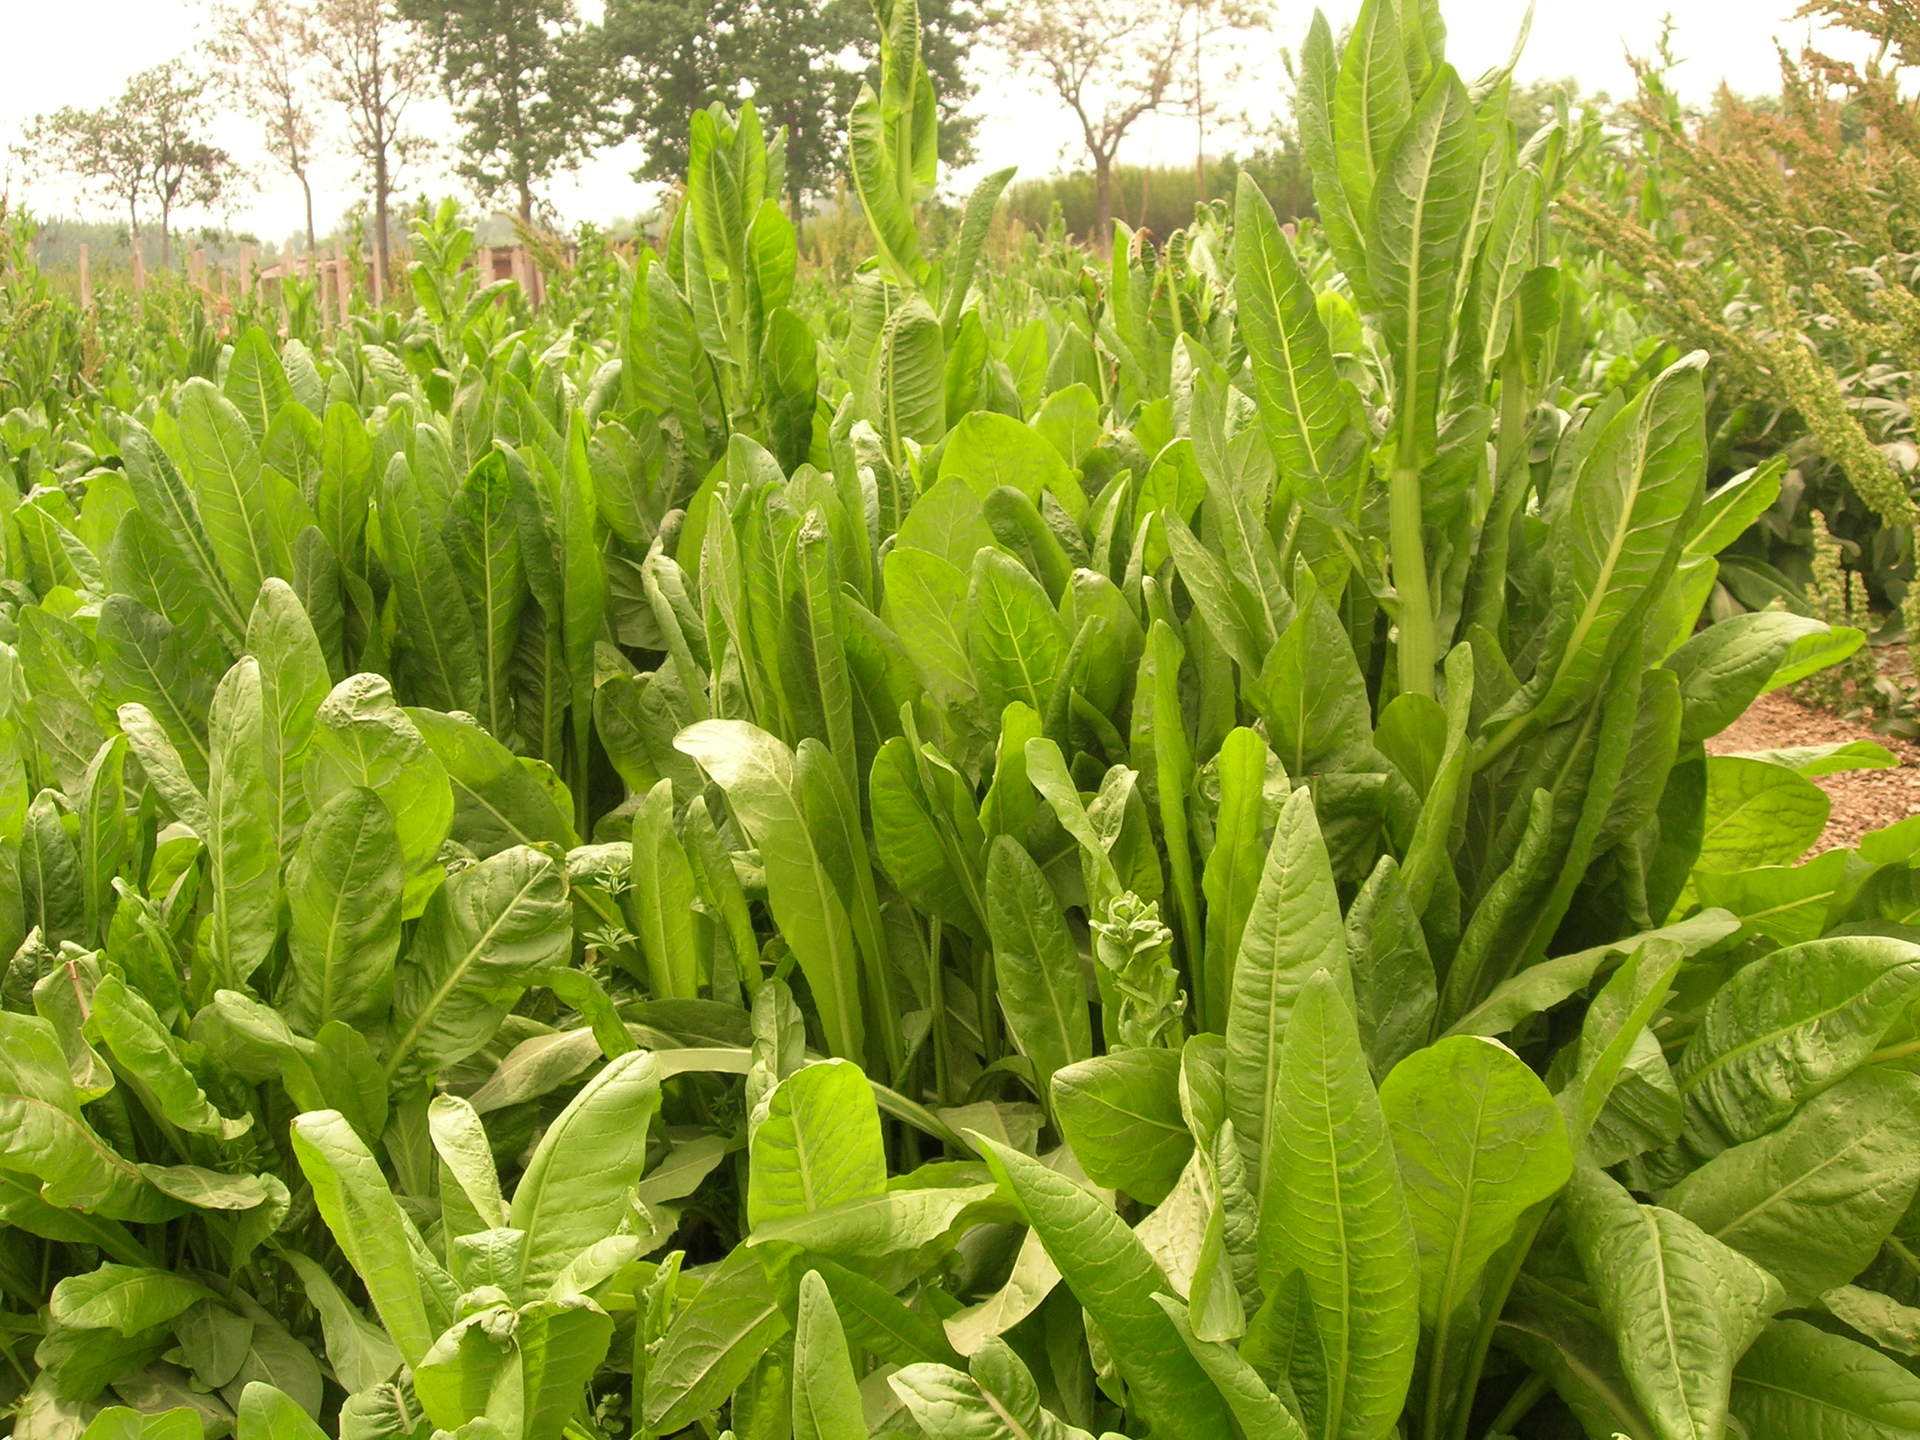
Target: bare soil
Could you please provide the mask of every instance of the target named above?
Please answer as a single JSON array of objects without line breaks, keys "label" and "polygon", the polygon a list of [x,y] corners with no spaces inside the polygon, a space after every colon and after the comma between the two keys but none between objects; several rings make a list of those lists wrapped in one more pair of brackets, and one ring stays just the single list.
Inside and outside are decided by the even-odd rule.
[{"label": "bare soil", "polygon": [[1851,718],[1805,706],[1781,691],[1762,696],[1731,728],[1706,742],[1711,754],[1729,754],[1791,746],[1822,745],[1870,739],[1888,749],[1901,761],[1897,768],[1851,772],[1815,778],[1833,801],[1828,826],[1812,852],[1855,844],[1862,835],[1920,812],[1920,745],[1876,731],[1867,718]]}]

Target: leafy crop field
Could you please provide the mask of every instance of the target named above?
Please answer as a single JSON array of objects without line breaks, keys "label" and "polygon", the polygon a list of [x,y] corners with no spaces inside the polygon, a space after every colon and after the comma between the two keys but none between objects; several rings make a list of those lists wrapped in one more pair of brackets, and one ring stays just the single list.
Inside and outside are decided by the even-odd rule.
[{"label": "leafy crop field", "polygon": [[1708,755],[1753,700],[1857,657],[1862,629],[1784,605],[1716,615],[1723,554],[1778,502],[1785,461],[1719,474],[1715,354],[1654,345],[1624,365],[1592,339],[1593,258],[1554,222],[1581,148],[1559,123],[1519,138],[1506,71],[1464,80],[1427,3],[1370,0],[1347,36],[1317,19],[1297,57],[1301,127],[1320,223],[1284,230],[1253,180],[1165,238],[1118,230],[1109,260],[1048,244],[988,258],[1000,173],[936,230],[937,124],[913,0],[890,0],[878,74],[851,112],[851,180],[875,255],[844,284],[801,266],[781,184],[785,140],[748,107],[693,115],[684,201],[663,251],[585,255],[540,308],[480,275],[452,206],[416,222],[409,297],[327,330],[301,309],[150,333],[74,384],[81,332],[16,262],[0,433],[8,490],[0,638],[0,1384],[16,1440],[621,1440],[638,1437],[1245,1440],[1881,1440],[1920,1435],[1920,817],[1803,860],[1829,818],[1818,777],[1892,762],[1868,741]]}]

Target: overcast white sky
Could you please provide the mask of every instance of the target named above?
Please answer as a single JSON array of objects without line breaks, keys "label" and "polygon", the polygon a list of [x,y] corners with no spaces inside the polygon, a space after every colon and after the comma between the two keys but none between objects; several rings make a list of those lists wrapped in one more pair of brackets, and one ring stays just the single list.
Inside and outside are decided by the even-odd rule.
[{"label": "overcast white sky", "polygon": [[[1796,0],[1538,0],[1534,27],[1519,73],[1522,79],[1573,76],[1585,87],[1624,96],[1632,87],[1624,53],[1650,51],[1663,13],[1676,17],[1676,50],[1685,62],[1674,79],[1686,97],[1704,99],[1724,80],[1741,90],[1768,91],[1776,82],[1775,35],[1797,47],[1808,27],[1790,23]],[[190,50],[202,29],[205,0],[0,0],[10,42],[0,100],[0,175],[19,168],[8,158],[28,118],[64,104],[91,106],[106,102],[135,70]],[[1045,174],[1078,163],[1075,134],[1058,108],[1028,82],[989,60],[981,68],[977,171],[1014,163],[1027,175]],[[274,241],[296,232],[302,220],[298,186],[264,159],[244,118],[226,116],[218,138],[255,168],[256,181],[223,218]],[[645,210],[649,196],[628,178],[637,158],[631,147],[604,153],[550,191],[562,219],[607,221]],[[1505,59],[1527,0],[1442,0],[1450,28],[1448,58],[1468,77]],[[1277,46],[1298,46],[1313,10],[1301,0],[1275,0],[1278,15],[1272,64],[1253,64],[1238,103],[1255,116],[1270,112],[1285,88]],[[1184,161],[1194,153],[1191,121],[1151,118],[1130,135],[1122,160]],[[334,158],[316,176],[316,219],[324,231],[352,201],[356,184],[349,164]],[[7,186],[43,213],[74,213],[73,192],[12,174]],[[405,178],[409,193],[458,189],[444,171],[417,170]],[[1337,31],[1350,20],[1359,0],[1332,0],[1324,6]],[[444,106],[420,112],[444,136],[448,128]]]}]

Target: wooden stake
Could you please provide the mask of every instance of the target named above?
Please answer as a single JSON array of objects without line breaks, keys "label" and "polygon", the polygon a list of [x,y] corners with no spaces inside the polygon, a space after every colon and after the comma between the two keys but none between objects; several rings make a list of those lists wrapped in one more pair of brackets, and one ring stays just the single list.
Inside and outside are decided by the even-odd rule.
[{"label": "wooden stake", "polygon": [[146,282],[145,264],[137,237],[132,248],[132,274],[133,286],[136,294],[143,293]]},{"label": "wooden stake", "polygon": [[83,309],[90,309],[92,305],[92,291],[90,273],[90,246],[83,241],[78,247],[78,278],[80,302]]},{"label": "wooden stake", "polygon": [[343,243],[336,238],[334,245],[334,265],[336,276],[336,299],[338,310],[338,322],[343,326],[349,322],[352,281],[352,272],[346,261]]}]

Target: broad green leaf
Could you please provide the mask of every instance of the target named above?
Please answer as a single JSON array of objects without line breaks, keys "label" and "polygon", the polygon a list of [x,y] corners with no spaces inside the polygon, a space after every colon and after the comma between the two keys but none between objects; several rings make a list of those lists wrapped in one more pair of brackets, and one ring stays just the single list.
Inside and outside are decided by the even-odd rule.
[{"label": "broad green leaf", "polygon": [[[473,1230],[510,1228],[490,1144],[478,1112],[468,1101],[450,1095],[437,1095],[429,1102],[427,1118],[432,1145],[441,1164],[440,1185],[444,1223],[450,1240]],[[466,1228],[454,1228],[455,1215],[466,1223]]]},{"label": "broad green leaf", "polygon": [[[1243,172],[1236,188],[1233,267],[1238,323],[1248,353],[1261,419],[1282,474],[1316,487],[1330,481],[1337,442],[1353,416],[1353,393],[1339,375],[1312,288],[1252,175]],[[1324,503],[1339,503],[1338,495],[1316,494]]]},{"label": "broad green leaf", "polygon": [[1172,1296],[1160,1295],[1155,1297],[1193,1356],[1210,1377],[1244,1434],[1270,1437],[1274,1440],[1306,1440],[1306,1431],[1292,1411],[1268,1387],[1254,1367],[1229,1345],[1198,1338],[1188,1321],[1184,1309]]},{"label": "broad green leaf", "polygon": [[400,1367],[401,1355],[383,1327],[367,1320],[360,1310],[348,1302],[326,1270],[302,1252],[290,1250],[284,1253],[287,1262],[293,1269],[320,1319],[328,1361],[341,1384],[351,1395],[390,1380]]},{"label": "broad green leaf", "polygon": [[1218,1027],[1230,1022],[1230,986],[1246,923],[1263,878],[1265,856],[1260,844],[1263,827],[1263,805],[1269,771],[1269,751],[1262,737],[1251,728],[1239,727],[1228,732],[1213,762],[1221,798],[1213,827],[1213,841],[1203,865],[1201,883],[1206,902],[1205,930],[1206,992],[1204,1015]]},{"label": "broad green leaf", "polygon": [[[1480,146],[1466,89],[1450,69],[1444,69],[1419,100],[1381,165],[1373,200],[1367,283],[1378,303],[1393,358],[1400,465],[1418,464],[1433,453],[1455,275],[1465,258],[1460,252],[1472,217],[1474,177],[1480,163]],[[1354,55],[1363,33],[1357,26],[1346,63],[1378,63],[1383,77],[1392,75],[1393,62],[1370,49]],[[1377,15],[1389,15],[1396,6],[1384,2],[1372,8]],[[1378,134],[1375,115],[1368,115],[1368,142]],[[1342,65],[1341,87],[1347,87],[1347,68]]]},{"label": "broad green leaf", "polygon": [[116,708],[135,703],[146,707],[161,724],[197,784],[204,784],[209,763],[207,730],[212,678],[201,669],[205,662],[189,651],[179,630],[126,595],[112,595],[103,603],[95,634],[100,661],[101,695]]},{"label": "broad green leaf", "polygon": [[1321,97],[1320,104],[1331,103],[1330,145],[1337,139],[1337,165],[1332,168],[1347,209],[1362,222],[1375,211],[1377,188],[1383,183],[1396,142],[1413,114],[1412,81],[1406,66],[1399,5],[1395,0],[1366,0],[1348,37],[1330,96]]},{"label": "broad green leaf", "polygon": [[864,1030],[859,992],[859,970],[850,921],[818,850],[795,784],[793,753],[777,738],[742,720],[708,720],[690,726],[675,737],[675,747],[692,758],[724,792],[743,829],[760,850],[773,917],[808,979],[832,1052],[846,1059],[864,1057]]},{"label": "broad green leaf", "polygon": [[98,1413],[80,1434],[80,1440],[203,1440],[204,1425],[200,1412],[185,1406],[156,1413],[143,1412],[124,1406],[109,1406]]},{"label": "broad green leaf", "polygon": [[691,1300],[681,1306],[649,1358],[645,1380],[644,1421],[656,1434],[671,1435],[718,1408],[749,1374],[770,1345],[790,1330],[772,1283],[754,1252],[740,1247],[709,1272]]},{"label": "broad green leaf", "polygon": [[107,1263],[90,1272],[65,1278],[55,1286],[48,1304],[48,1314],[56,1324],[78,1329],[109,1329],[129,1338],[168,1322],[212,1293],[192,1278],[157,1270]]},{"label": "broad green leaf", "polygon": [[909,442],[923,446],[938,442],[945,432],[944,351],[939,321],[924,301],[911,297],[888,315],[881,337],[878,365],[881,430],[897,463],[903,463]]},{"label": "broad green leaf", "polygon": [[1385,1115],[1370,1076],[1351,1010],[1333,970],[1312,971],[1298,991],[1272,1081],[1274,1096],[1263,1159],[1274,1157],[1257,1186],[1259,1274],[1269,1294],[1294,1270],[1302,1273],[1324,1356],[1326,1387],[1308,1403],[1309,1427],[1328,1437],[1379,1437],[1390,1431],[1406,1400],[1419,1334],[1422,1265]]},{"label": "broad green leaf", "polygon": [[1664,941],[1650,941],[1632,953],[1594,999],[1584,1019],[1573,1074],[1560,1094],[1560,1102],[1575,1149],[1582,1147],[1605,1107],[1634,1049],[1664,1003],[1683,962],[1671,946]]},{"label": "broad green leaf", "polygon": [[1087,1432],[1068,1425],[1042,1407],[1040,1393],[1029,1370],[1009,1345],[993,1340],[972,1359],[967,1373],[944,1364],[924,1363],[903,1367],[887,1377],[890,1388],[925,1436],[956,1440],[1090,1440]]},{"label": "broad green leaf", "polygon": [[210,542],[235,596],[254,597],[269,574],[285,576],[291,573],[291,557],[255,440],[241,412],[206,380],[192,379],[180,391],[179,432],[184,457]]},{"label": "broad green leaf", "polygon": [[1703,740],[1728,728],[1759,695],[1806,677],[1858,650],[1865,638],[1860,631],[1844,627],[1835,629],[1808,617],[1775,611],[1735,615],[1692,636],[1663,663],[1680,677],[1683,707],[1682,742]]},{"label": "broad green leaf", "polygon": [[1553,572],[1552,622],[1538,703],[1540,719],[1553,720],[1595,692],[1618,649],[1633,634],[1633,617],[1642,612],[1666,574],[1699,503],[1705,446],[1701,371],[1706,355],[1697,351],[1667,369],[1605,425],[1583,462],[1564,511],[1555,520],[1549,538]]},{"label": "broad green leaf", "polygon": [[1308,790],[1293,791],[1282,808],[1238,949],[1226,1022],[1226,1107],[1250,1161],[1249,1182],[1257,1196],[1266,1197],[1288,1164],[1271,1140],[1284,1099],[1279,1082],[1284,1047],[1297,997],[1314,975],[1324,971],[1334,975],[1342,992],[1349,989],[1343,921],[1329,861]]},{"label": "broad green leaf", "polygon": [[248,623],[245,645],[260,667],[266,776],[274,806],[271,817],[277,852],[285,862],[310,811],[300,772],[313,732],[317,710],[330,689],[328,665],[310,619],[291,586],[276,578],[263,583]]},{"label": "broad green leaf", "polygon": [[316,728],[305,770],[305,784],[312,807],[317,812],[338,793],[354,787],[370,788],[387,804],[410,880],[426,873],[435,860],[451,824],[455,806],[446,771],[427,746],[418,729],[394,701],[391,687],[381,676],[360,673],[334,687],[316,713]]},{"label": "broad green leaf", "polygon": [[651,1053],[635,1050],[611,1060],[573,1099],[543,1134],[516,1187],[506,1223],[527,1234],[521,1278],[527,1294],[540,1294],[576,1255],[613,1232],[629,1206],[629,1193],[645,1169],[647,1132],[660,1103],[660,1079]]},{"label": "broad green leaf", "polygon": [[512,500],[512,480],[504,465],[496,457],[474,470],[455,497],[447,518],[445,543],[451,567],[467,605],[481,672],[481,707],[476,714],[494,735],[511,734],[510,664],[527,593]]},{"label": "broad green leaf", "polygon": [[909,547],[891,549],[883,563],[887,617],[931,696],[944,705],[958,705],[977,697],[977,684],[969,659],[966,625],[968,574],[939,554]]},{"label": "broad green leaf", "polygon": [[[1475,1037],[1452,1037],[1402,1059],[1380,1088],[1380,1101],[1391,1134],[1419,1254],[1422,1321],[1429,1327],[1447,1327],[1496,1253],[1505,1246],[1530,1208],[1558,1193],[1572,1175],[1572,1152],[1558,1107],[1543,1082],[1516,1055],[1496,1042]],[[1444,1331],[1434,1350],[1445,1352]]]},{"label": "broad green leaf", "polygon": [[923,267],[919,252],[919,238],[911,207],[901,194],[887,120],[881,100],[870,85],[862,84],[848,121],[848,156],[853,182],[880,253],[898,284],[917,285]]},{"label": "broad green leaf", "polygon": [[1428,1041],[1437,1002],[1437,988],[1433,964],[1419,920],[1393,857],[1383,856],[1348,908],[1346,923],[1348,963],[1353,982],[1357,1014],[1375,1077],[1382,1080],[1397,1063],[1418,1051]]},{"label": "broad green leaf", "polygon": [[1770,1271],[1781,1281],[1790,1304],[1805,1304],[1863,1270],[1904,1215],[1920,1183],[1920,1076],[1869,1066],[1803,1104],[1780,1128],[1722,1152],[1663,1195],[1663,1203]]},{"label": "broad green leaf", "polygon": [[1577,1173],[1568,1203],[1569,1227],[1634,1394],[1662,1440],[1699,1440],[1724,1433],[1728,1390],[1734,1366],[1783,1299],[1779,1283],[1765,1271],[1673,1211],[1637,1203],[1619,1184],[1590,1164]]},{"label": "broad green leaf", "polygon": [[241,1394],[237,1412],[236,1440],[322,1440],[326,1433],[300,1404],[270,1383],[253,1379],[247,1383]]},{"label": "broad green leaf", "polygon": [[1173,1189],[1194,1148],[1182,1114],[1179,1095],[1180,1054],[1167,1049],[1127,1048],[1079,1061],[1055,1072],[1051,1092],[1054,1112],[1063,1136],[1090,1180],[1103,1188],[1119,1189],[1146,1204],[1160,1204]]},{"label": "broad green leaf", "polygon": [[1884,1294],[1855,1285],[1843,1285],[1828,1291],[1820,1299],[1830,1314],[1883,1349],[1908,1358],[1920,1355],[1920,1308],[1903,1304]]},{"label": "broad green leaf", "polygon": [[1787,455],[1778,454],[1760,465],[1733,477],[1707,497],[1686,547],[1689,555],[1716,555],[1741,536],[1777,500],[1787,465]]},{"label": "broad green leaf", "polygon": [[312,1189],[317,1209],[361,1279],[389,1335],[408,1364],[416,1366],[429,1350],[434,1335],[417,1268],[416,1252],[408,1242],[412,1225],[402,1212],[378,1164],[343,1116],[338,1111],[315,1111],[295,1118],[292,1135],[293,1154]]},{"label": "broad green leaf", "polygon": [[941,478],[962,479],[983,503],[1000,487],[1009,487],[1024,495],[1037,506],[1045,495],[1051,495],[1077,519],[1084,514],[1086,503],[1078,481],[1067,462],[1039,431],[1008,415],[978,409],[956,421],[941,453]]},{"label": "broad green leaf", "polygon": [[1091,1024],[1079,957],[1049,885],[1026,851],[1009,835],[994,840],[987,869],[987,909],[999,1003],[1015,1043],[1034,1065],[1036,1085],[1044,1099],[1052,1096],[1052,1075],[1074,1062],[1089,1059],[1093,1051]]},{"label": "broad green leaf", "polygon": [[1069,643],[1068,630],[1037,580],[1021,565],[1003,551],[987,547],[974,555],[966,603],[966,632],[969,667],[979,687],[982,701],[994,715],[1018,701],[1045,715],[1061,680]]},{"label": "broad green leaf", "polygon": [[1746,1351],[1734,1375],[1730,1411],[1751,1436],[1818,1436],[1838,1440],[1897,1440],[1920,1430],[1920,1377],[1874,1349],[1791,1318],[1773,1322]]},{"label": "broad green leaf", "polygon": [[1680,1058],[1674,1074],[1684,1103],[1689,1146],[1702,1156],[1760,1136],[1787,1119],[1797,1106],[1865,1064],[1920,993],[1920,948],[1891,938],[1864,936],[1826,939],[1777,951],[1741,969],[1713,996]]},{"label": "broad green leaf", "polygon": [[969,195],[965,205],[957,241],[944,277],[946,287],[941,316],[944,329],[951,335],[959,321],[980,252],[987,238],[998,198],[1015,174],[1015,167],[1008,167],[985,175]]},{"label": "broad green leaf", "polygon": [[1298,595],[1298,609],[1266,656],[1249,694],[1267,723],[1268,740],[1290,775],[1300,780],[1324,771],[1363,770],[1377,766],[1370,731],[1370,709],[1365,680],[1340,617],[1318,592]]},{"label": "broad green leaf", "polygon": [[664,778],[649,791],[635,811],[633,825],[632,908],[638,920],[637,932],[651,990],[655,998],[694,998],[698,992],[698,958],[695,945],[693,872],[673,823],[673,784]]},{"label": "broad green leaf", "polygon": [[212,899],[211,944],[215,986],[241,988],[268,957],[277,938],[279,905],[278,852],[272,819],[277,810],[265,770],[265,719],[259,662],[248,656],[230,670],[215,693],[211,718],[207,848]]},{"label": "broad green leaf", "polygon": [[142,513],[169,538],[183,565],[193,573],[223,635],[236,646],[246,624],[193,494],[153,435],[137,422],[129,419],[118,441],[127,475]]},{"label": "broad green leaf", "polygon": [[116,974],[107,974],[93,990],[88,1025],[90,1033],[99,1036],[113,1056],[117,1069],[154,1117],[179,1129],[225,1141],[235,1140],[252,1126],[251,1114],[231,1119],[219,1113],[181,1056],[179,1047],[145,998]]},{"label": "broad green leaf", "polygon": [[534,757],[515,755],[505,744],[468,718],[410,707],[405,713],[447,773],[455,802],[450,837],[483,858],[515,845],[549,845],[570,849],[579,842],[573,826],[572,797],[549,766]]},{"label": "broad green leaf", "polygon": [[565,963],[572,946],[572,914],[564,868],[542,853],[516,846],[452,876],[432,897],[394,974],[393,1035],[386,1058],[387,1075],[416,1072],[430,1074],[477,1051],[491,1039],[501,1020],[540,970]]},{"label": "broad green leaf", "polygon": [[808,1270],[801,1280],[794,1339],[792,1422],[794,1440],[866,1440],[868,1432],[861,1406],[860,1395],[844,1331],[827,1285],[816,1270]]},{"label": "broad green leaf", "polygon": [[243,418],[251,434],[258,439],[266,436],[277,413],[294,396],[286,369],[275,349],[271,336],[259,324],[249,324],[234,344],[222,391],[223,395]]},{"label": "broad green leaf", "polygon": [[767,1223],[807,1214],[882,1194],[886,1188],[886,1164],[872,1085],[857,1066],[843,1059],[805,1066],[778,1083],[754,1120],[749,1147],[747,1210],[749,1225],[757,1230]]},{"label": "broad green leaf", "polygon": [[461,589],[447,547],[434,522],[435,513],[403,455],[395,455],[385,476],[379,527],[381,559],[391,579],[400,622],[398,633],[403,691],[410,700],[441,711],[483,711],[485,686],[479,650],[466,604],[451,602]]},{"label": "broad green leaf", "polygon": [[1788,768],[1760,760],[1718,755],[1707,757],[1706,815],[1696,866],[1702,870],[1722,872],[1793,862],[1820,837],[1830,813],[1832,803],[1819,786]]},{"label": "broad green leaf", "polygon": [[1146,1249],[1121,1218],[1073,1180],[1018,1152],[976,1135],[974,1141],[999,1182],[1040,1237],[1077,1300],[1103,1329],[1116,1365],[1131,1388],[1135,1405],[1152,1429],[1168,1436],[1214,1437],[1228,1433],[1230,1421],[1217,1393],[1154,1298],[1168,1283]]},{"label": "broad green leaf", "polygon": [[311,1033],[331,1019],[351,1022],[384,1015],[392,992],[394,966],[401,938],[402,858],[392,815],[376,792],[357,786],[337,792],[306,824],[287,868],[289,966],[281,999],[291,1021]]}]

